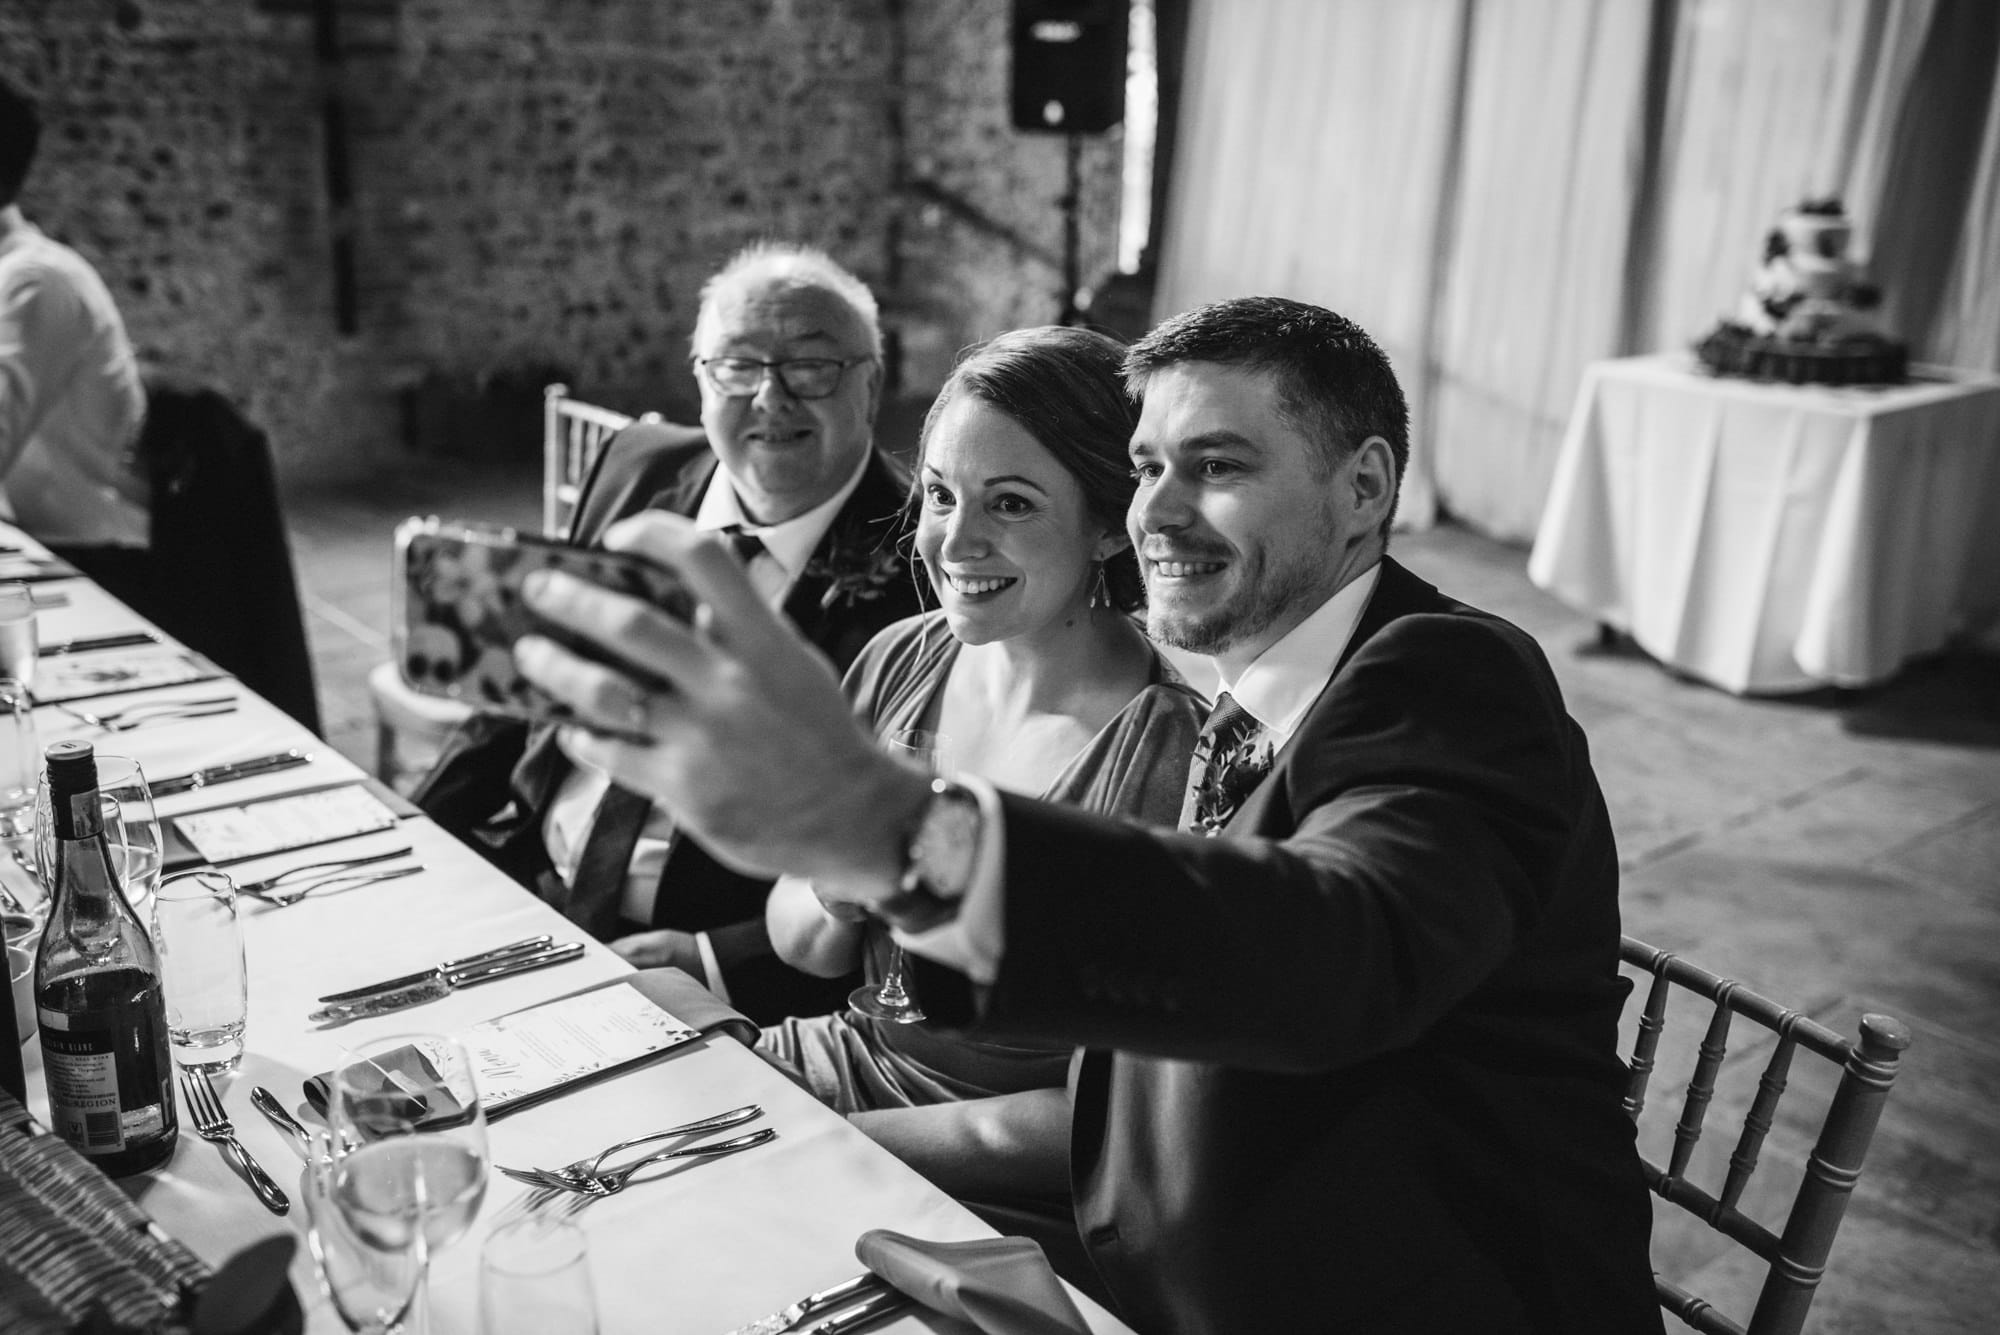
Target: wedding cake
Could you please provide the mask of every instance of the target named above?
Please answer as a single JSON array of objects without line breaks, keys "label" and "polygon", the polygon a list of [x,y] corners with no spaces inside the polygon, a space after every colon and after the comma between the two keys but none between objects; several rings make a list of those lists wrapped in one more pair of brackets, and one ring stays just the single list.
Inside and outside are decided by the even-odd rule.
[{"label": "wedding cake", "polygon": [[1907,373],[1907,346],[1885,335],[1874,313],[1880,299],[1879,289],[1862,279],[1858,267],[1845,256],[1852,229],[1838,198],[1807,201],[1785,213],[1766,238],[1764,257],[1733,317],[1725,319],[1695,347],[1700,360],[1718,373],[1800,383],[1853,384],[1900,382]]}]

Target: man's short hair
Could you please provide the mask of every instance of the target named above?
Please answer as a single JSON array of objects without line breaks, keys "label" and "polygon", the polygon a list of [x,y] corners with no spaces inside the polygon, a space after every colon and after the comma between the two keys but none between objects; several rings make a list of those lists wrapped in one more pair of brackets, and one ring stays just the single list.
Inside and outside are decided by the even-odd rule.
[{"label": "man's short hair", "polygon": [[41,130],[41,120],[35,103],[4,78],[0,78],[0,207],[13,203],[21,190],[35,157]]},{"label": "man's short hair", "polygon": [[1371,435],[1387,441],[1394,460],[1398,490],[1408,462],[1408,406],[1386,355],[1360,326],[1325,308],[1276,297],[1250,297],[1221,301],[1175,316],[1155,327],[1128,350],[1124,371],[1128,393],[1140,400],[1153,373],[1178,363],[1200,361],[1236,366],[1271,374],[1279,390],[1279,410],[1293,428],[1320,446],[1319,471],[1324,476]]},{"label": "man's short hair", "polygon": [[877,302],[869,287],[822,250],[802,244],[777,241],[758,241],[742,249],[702,285],[700,306],[691,342],[697,356],[720,297],[756,283],[776,280],[824,290],[841,299],[851,308],[865,330],[871,355],[879,359],[883,353]]}]

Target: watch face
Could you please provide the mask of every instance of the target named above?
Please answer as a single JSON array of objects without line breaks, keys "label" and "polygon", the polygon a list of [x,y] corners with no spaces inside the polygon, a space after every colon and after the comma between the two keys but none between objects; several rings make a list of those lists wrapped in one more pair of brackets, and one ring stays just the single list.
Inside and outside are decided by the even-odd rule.
[{"label": "watch face", "polygon": [[977,798],[966,789],[940,781],[925,809],[909,851],[910,870],[933,893],[952,900],[962,896],[970,882],[978,851],[981,821]]}]

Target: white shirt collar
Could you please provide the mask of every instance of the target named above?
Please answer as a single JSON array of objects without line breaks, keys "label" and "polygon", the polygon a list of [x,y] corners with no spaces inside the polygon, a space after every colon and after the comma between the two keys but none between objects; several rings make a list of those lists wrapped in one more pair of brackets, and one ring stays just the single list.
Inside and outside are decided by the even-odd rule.
[{"label": "white shirt collar", "polygon": [[1379,561],[1327,599],[1321,606],[1248,665],[1234,682],[1224,679],[1219,686],[1263,726],[1276,748],[1285,746],[1331,677],[1354,632],[1381,574]]},{"label": "white shirt collar", "polygon": [[[788,584],[797,580],[840,510],[860,482],[872,455],[872,449],[864,451],[852,474],[835,494],[814,508],[774,525],[762,526],[749,521],[741,506],[731,474],[720,464],[705,492],[695,517],[697,530],[713,531],[734,524],[764,540],[766,553],[784,569]],[[714,485],[721,480],[728,485]]]}]

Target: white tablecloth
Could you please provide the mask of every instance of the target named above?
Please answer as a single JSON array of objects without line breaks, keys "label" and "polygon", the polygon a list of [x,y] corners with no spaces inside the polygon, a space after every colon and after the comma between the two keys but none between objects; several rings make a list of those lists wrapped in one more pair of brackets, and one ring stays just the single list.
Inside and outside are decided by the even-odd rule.
[{"label": "white tablecloth", "polygon": [[1628,632],[1642,648],[1667,664],[1732,692],[1776,692],[1873,683],[2000,615],[2000,377],[1917,367],[1913,384],[1878,388],[1794,387],[1706,375],[1689,357],[1668,355],[1601,361],[1586,370],[1528,568],[1531,580],[1601,621]]},{"label": "white tablecloth", "polygon": [[[589,1204],[574,1217],[586,1231],[604,1335],[717,1335],[860,1271],[853,1242],[874,1226],[943,1241],[993,1236],[991,1229],[731,1039],[714,1039],[680,1050],[661,1062],[496,1121],[489,1127],[493,1160],[518,1166],[563,1164],[617,1140],[754,1101],[779,1139]],[[260,1083],[303,1112],[302,1080],[331,1067],[345,1042],[416,1030],[447,1031],[631,972],[628,965],[594,942],[581,962],[472,988],[424,1007],[335,1029],[314,1029],[304,1021],[317,996],[544,931],[568,941],[584,934],[421,816],[390,831],[232,867],[244,879],[319,859],[411,845],[424,873],[276,910],[246,902],[243,919],[250,970],[250,1018],[243,1067],[224,1083],[224,1102],[244,1143],[289,1192],[296,1185],[301,1157],[249,1104],[251,1089]],[[104,752],[133,755],[155,777],[302,744],[316,755],[307,767],[159,800],[161,816],[363,776],[357,768],[240,686],[240,712],[102,736],[48,707],[36,710],[42,744],[68,736],[92,737]],[[215,1146],[196,1138],[184,1114],[179,1146],[166,1168],[121,1184],[169,1231],[213,1265],[260,1237],[287,1230],[304,1237],[301,1207],[281,1219],[262,1210]],[[495,1173],[472,1233],[436,1257],[432,1301],[434,1335],[470,1335],[478,1329],[475,1275],[482,1236],[515,1212],[526,1190]],[[40,613],[43,642],[144,627],[143,620],[82,580],[36,586],[69,595],[70,606]],[[319,1292],[302,1243],[292,1276],[316,1335],[344,1329]],[[908,1315],[870,1329],[908,1332],[970,1329],[929,1315]],[[46,1119],[38,1042],[27,1045],[31,1109]],[[115,697],[116,703],[215,692],[214,682]],[[1076,1293],[1094,1331],[1128,1329]]]}]

